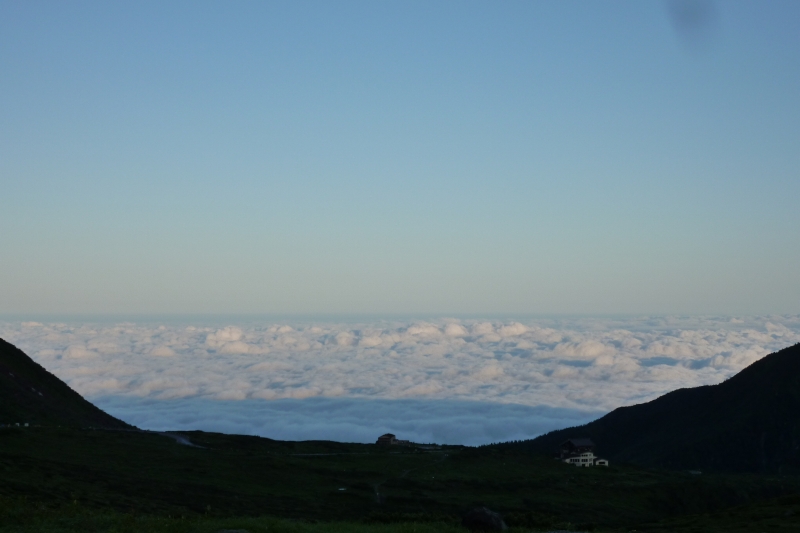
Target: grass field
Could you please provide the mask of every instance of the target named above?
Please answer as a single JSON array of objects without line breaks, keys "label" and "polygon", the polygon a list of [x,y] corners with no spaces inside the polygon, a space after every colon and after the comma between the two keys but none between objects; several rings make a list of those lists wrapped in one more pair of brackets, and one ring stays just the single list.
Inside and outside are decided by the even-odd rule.
[{"label": "grass field", "polygon": [[697,474],[613,465],[608,468],[579,469],[544,456],[491,448],[443,447],[435,450],[328,442],[283,442],[253,437],[192,432],[184,433],[197,447],[185,446],[166,436],[141,432],[36,427],[0,429],[0,531],[217,531],[230,528],[254,531],[461,531],[458,520],[468,509],[481,504],[501,513],[514,531],[574,530],[579,531],[800,531],[800,477],[788,476]]},{"label": "grass field", "polygon": [[[221,531],[287,533],[449,533],[462,533],[466,530],[453,521],[374,523],[359,521],[309,521],[270,517],[218,517],[199,515],[184,517],[147,515],[86,508],[76,503],[54,507],[17,499],[0,498],[0,533],[101,533],[147,532],[160,533],[217,533]],[[640,525],[637,530],[627,526],[589,528],[588,531],[622,532],[645,531],[656,533],[710,533],[795,532],[800,531],[800,497],[794,496],[742,507],[731,508],[717,513],[695,515]],[[552,531],[551,527],[530,528],[517,526],[510,529],[514,533]],[[579,531],[588,529],[572,524],[559,524],[559,529]]]}]

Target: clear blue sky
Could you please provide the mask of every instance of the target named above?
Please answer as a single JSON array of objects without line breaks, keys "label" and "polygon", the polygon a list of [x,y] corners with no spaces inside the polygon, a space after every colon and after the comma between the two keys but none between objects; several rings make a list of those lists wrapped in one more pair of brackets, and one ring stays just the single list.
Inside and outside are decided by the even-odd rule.
[{"label": "clear blue sky", "polygon": [[0,1],[0,313],[764,313],[800,313],[800,1],[685,4],[658,2],[497,2],[25,2]]}]

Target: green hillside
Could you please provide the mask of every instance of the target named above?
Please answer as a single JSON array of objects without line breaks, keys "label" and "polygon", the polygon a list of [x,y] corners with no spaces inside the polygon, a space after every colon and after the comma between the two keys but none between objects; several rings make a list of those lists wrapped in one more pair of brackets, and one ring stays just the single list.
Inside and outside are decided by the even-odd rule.
[{"label": "green hillside", "polygon": [[[159,434],[132,431],[42,427],[0,429],[0,500],[34,502],[43,509],[82,509],[89,513],[99,513],[216,519],[268,516],[304,521],[376,523],[437,522],[456,524],[467,510],[481,504],[501,513],[511,527],[610,531],[664,527],[670,520],[687,519],[800,493],[800,478],[757,475],[693,475],[687,472],[650,470],[625,466],[582,469],[527,452],[483,448],[447,447],[429,452],[413,448],[327,442],[282,442],[262,438],[197,432],[180,433],[198,446],[186,446]],[[12,504],[6,521],[16,513]],[[34,509],[30,521],[40,514]]]},{"label": "green hillside", "polygon": [[794,345],[760,359],[725,382],[718,385],[676,390],[648,403],[620,408],[587,425],[555,431],[532,440],[498,445],[505,448],[552,454],[559,444],[568,438],[589,437],[595,442],[598,454],[613,461],[668,468],[724,471],[790,473],[800,471],[800,345]]},{"label": "green hillside", "polygon": [[21,424],[28,423],[34,425],[123,428],[131,428],[131,426],[107,414],[83,398],[62,381],[35,362],[23,352],[0,338],[0,424]]}]

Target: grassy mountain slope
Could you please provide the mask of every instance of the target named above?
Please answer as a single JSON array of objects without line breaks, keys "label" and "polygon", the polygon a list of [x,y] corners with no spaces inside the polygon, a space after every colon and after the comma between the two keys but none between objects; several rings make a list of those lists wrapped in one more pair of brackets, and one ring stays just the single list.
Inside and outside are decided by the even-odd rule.
[{"label": "grassy mountain slope", "polygon": [[[180,433],[200,447],[184,446],[165,436],[147,432],[44,427],[30,428],[0,428],[0,524],[10,521],[21,499],[34,504],[32,509],[85,509],[93,513],[109,511],[160,516],[217,517],[273,516],[305,520],[388,522],[411,521],[443,521],[457,524],[466,511],[481,504],[501,513],[513,528],[643,531],[643,525],[722,510],[799,493],[800,477],[745,474],[712,474],[697,476],[686,472],[649,470],[621,465],[605,468],[579,469],[540,455],[508,450],[451,446],[431,451],[412,448],[326,442],[284,442],[255,437],[192,432]],[[8,516],[3,516],[3,500],[9,501]]]},{"label": "grassy mountain slope", "polygon": [[751,365],[730,379],[718,385],[676,390],[648,403],[619,408],[601,418],[586,425],[552,432],[529,441],[498,445],[551,454],[566,438],[589,437],[597,444],[597,454],[612,460],[659,467],[748,472],[787,472],[800,470],[800,343],[769,355]]},{"label": "grassy mountain slope", "polygon": [[41,425],[55,425],[84,427],[131,428],[128,424],[109,415],[83,398],[62,381],[35,362],[19,349],[0,338],[0,424],[27,423]]}]

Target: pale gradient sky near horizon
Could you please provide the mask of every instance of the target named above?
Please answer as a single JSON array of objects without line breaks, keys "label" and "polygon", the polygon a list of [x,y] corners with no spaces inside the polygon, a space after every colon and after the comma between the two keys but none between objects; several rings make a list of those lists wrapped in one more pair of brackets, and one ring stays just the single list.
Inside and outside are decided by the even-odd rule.
[{"label": "pale gradient sky near horizon", "polygon": [[[652,2],[10,2],[0,0],[0,314],[114,313],[800,313],[800,171],[800,2],[790,1],[683,4]],[[696,25],[676,26],[675,7],[705,6]]]}]

